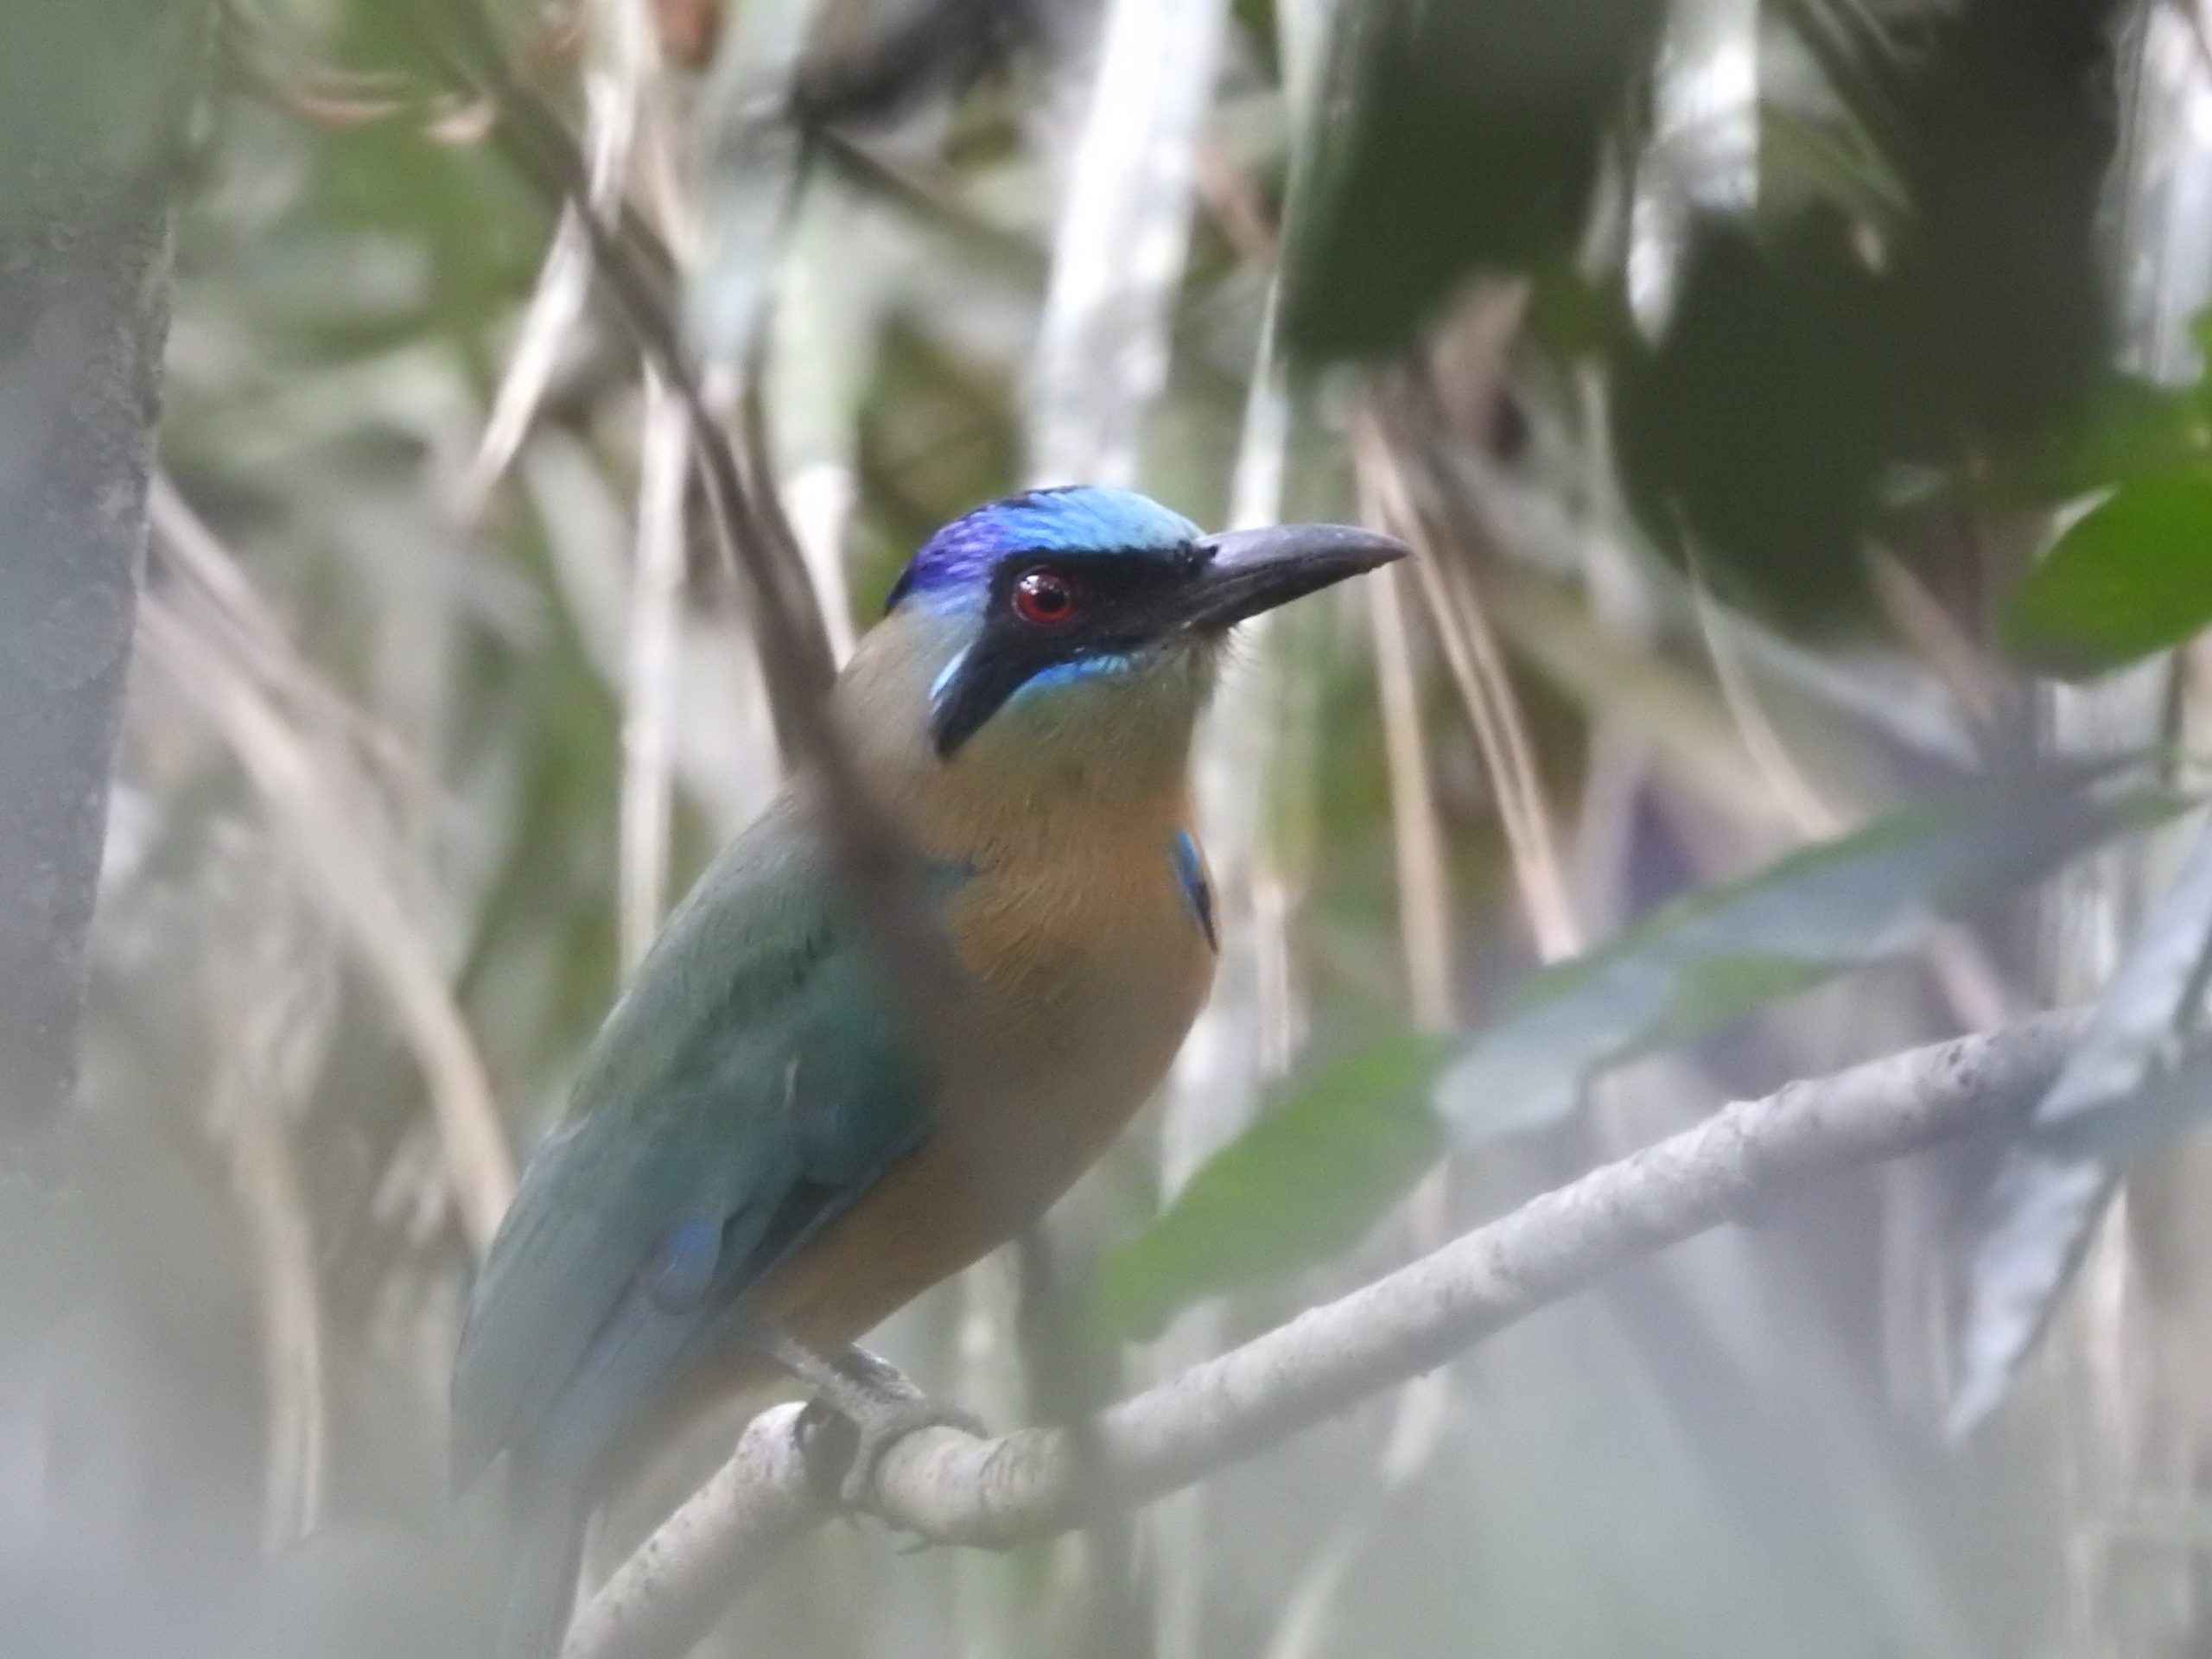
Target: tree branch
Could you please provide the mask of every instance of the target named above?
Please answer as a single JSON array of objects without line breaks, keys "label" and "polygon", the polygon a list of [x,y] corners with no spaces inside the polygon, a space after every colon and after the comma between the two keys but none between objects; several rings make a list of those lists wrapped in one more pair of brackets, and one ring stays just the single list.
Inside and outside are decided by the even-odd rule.
[{"label": "tree branch", "polygon": [[168,195],[179,160],[182,117],[199,61],[200,6],[131,0],[29,0],[8,10],[7,48],[0,53],[0,1160],[25,1158],[57,1119],[74,1086],[77,1027],[86,988],[86,943],[104,839],[109,775],[128,670],[160,365],[167,327]]},{"label": "tree branch", "polygon": [[[1756,1211],[1808,1179],[1912,1153],[1971,1129],[1999,1127],[2054,1077],[2081,1021],[2071,1013],[2043,1015],[2005,1030],[1917,1048],[1726,1108],[1694,1128],[1543,1195],[1362,1289],[1319,1307],[1103,1414],[1085,1437],[1080,1483],[1065,1430],[1029,1429],[988,1440],[938,1427],[908,1436],[882,1459],[871,1509],[930,1541],[1001,1547],[1048,1535],[1194,1483],[1379,1391],[1435,1367],[1491,1333],[1580,1288],[1610,1268]],[[731,1598],[834,1511],[823,1471],[810,1471],[796,1406],[779,1406],[753,1421],[729,1461],[640,1548],[578,1615],[563,1659],[674,1659],[700,1639]]]}]

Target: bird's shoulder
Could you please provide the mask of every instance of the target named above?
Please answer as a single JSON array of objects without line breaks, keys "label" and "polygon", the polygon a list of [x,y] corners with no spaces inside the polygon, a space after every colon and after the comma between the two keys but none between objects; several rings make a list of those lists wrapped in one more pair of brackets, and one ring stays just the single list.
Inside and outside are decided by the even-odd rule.
[{"label": "bird's shoulder", "polygon": [[696,1056],[697,1046],[782,1017],[849,943],[820,846],[796,799],[786,793],[721,853],[671,915],[594,1039],[579,1075],[571,1115],[581,1116],[640,1099]]}]

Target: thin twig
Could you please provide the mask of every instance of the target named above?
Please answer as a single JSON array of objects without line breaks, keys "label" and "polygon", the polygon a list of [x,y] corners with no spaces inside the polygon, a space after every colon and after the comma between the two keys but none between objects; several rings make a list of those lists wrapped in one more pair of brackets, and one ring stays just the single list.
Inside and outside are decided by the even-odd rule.
[{"label": "thin twig", "polygon": [[626,977],[641,962],[663,920],[668,891],[675,719],[678,676],[678,619],[685,563],[685,494],[691,445],[690,416],[658,374],[649,372],[646,382],[624,702],[623,760],[620,817],[620,957]]},{"label": "thin twig", "polygon": [[1421,719],[1420,694],[1398,570],[1388,569],[1366,583],[1389,776],[1402,936],[1414,1023],[1421,1030],[1443,1031],[1452,1025],[1453,978],[1449,875]]},{"label": "thin twig", "polygon": [[[1536,1198],[1372,1284],[1305,1314],[1102,1414],[1079,1484],[1064,1432],[1036,1428],[988,1440],[944,1429],[922,1430],[892,1447],[877,1468],[870,1507],[897,1526],[934,1542],[1003,1547],[1042,1538],[1203,1479],[1384,1389],[1442,1364],[1473,1344],[1629,1262],[1767,1206],[1791,1185],[1911,1153],[1973,1130],[1999,1128],[2055,1076],[2082,1024],[2070,1012],[2042,1015],[2006,1030],[1910,1050],[1724,1109],[1695,1127]],[[584,1608],[570,1634],[564,1659],[669,1659],[689,1649],[733,1595],[832,1512],[795,1440],[796,1409],[784,1406],[754,1420],[729,1462],[663,1526]]]},{"label": "thin twig", "polygon": [[1355,432],[1355,455],[1364,486],[1370,491],[1384,524],[1406,538],[1415,549],[1414,566],[1429,601],[1430,615],[1482,751],[1533,937],[1545,961],[1574,955],[1581,941],[1528,736],[1497,647],[1472,595],[1457,588],[1411,496],[1382,419],[1370,409],[1363,411]]},{"label": "thin twig", "polygon": [[327,1469],[327,1421],[324,1316],[316,1267],[316,1241],[289,1122],[311,1089],[333,1032],[334,1000],[331,953],[324,939],[294,924],[300,905],[279,899],[272,877],[284,861],[265,836],[256,834],[232,855],[248,933],[248,972],[231,996],[217,996],[213,1012],[222,1022],[217,1125],[229,1147],[232,1174],[257,1280],[266,1418],[261,1535],[267,1550],[286,1549],[313,1532],[320,1519]]},{"label": "thin twig", "polygon": [[[308,872],[385,994],[426,1083],[453,1195],[466,1233],[480,1253],[513,1191],[514,1166],[487,1073],[429,938],[374,830],[375,791],[353,769],[348,746],[327,741],[331,727],[317,716],[339,701],[310,678],[294,711],[267,677],[288,660],[281,635],[264,639],[264,613],[224,601],[226,594],[248,588],[219,546],[171,489],[156,489],[149,505],[156,559],[218,580],[149,586],[139,627],[149,658],[205,710],[290,837]],[[338,729],[352,734],[359,721],[348,719]]]},{"label": "thin twig", "polygon": [[604,66],[586,74],[587,152],[585,200],[564,207],[480,438],[460,491],[463,521],[475,520],[524,441],[564,351],[586,314],[592,270],[591,240],[582,219],[588,214],[603,219],[620,203],[645,95],[658,67],[653,31],[641,0],[608,0],[591,10]]},{"label": "thin twig", "polygon": [[1728,620],[1694,569],[1689,583],[1693,612],[1723,701],[1734,722],[1739,741],[1771,794],[1806,839],[1833,837],[1849,827],[1850,818],[1831,807],[1805,776],[1757,695]]}]

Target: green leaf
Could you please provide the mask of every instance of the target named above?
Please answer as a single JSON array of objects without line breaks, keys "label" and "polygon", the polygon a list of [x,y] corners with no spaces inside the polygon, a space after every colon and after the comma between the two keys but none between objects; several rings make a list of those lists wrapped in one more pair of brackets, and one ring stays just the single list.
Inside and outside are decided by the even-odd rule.
[{"label": "green leaf", "polygon": [[2067,531],[2015,594],[2005,620],[2005,637],[2013,653],[2027,665],[2063,678],[2088,677],[2177,645],[2212,620],[2212,468],[2193,466],[2126,482]]},{"label": "green leaf", "polygon": [[1951,475],[1950,483],[1965,501],[1981,509],[2051,509],[2094,493],[2212,463],[2212,421],[2201,388],[2171,386],[2116,372],[2101,382],[2068,421],[2015,448],[1993,454],[1985,467]]},{"label": "green leaf", "polygon": [[2037,880],[2067,857],[2119,830],[2166,817],[2181,804],[2162,791],[2106,791],[2113,766],[2045,771],[1982,783],[1910,807],[1851,834],[1795,853],[1742,882],[1693,894],[1660,909],[1605,949],[1545,970],[1528,982],[1503,1020],[1478,1037],[1440,1083],[1437,1105],[1459,1145],[1557,1121],[1573,1109],[1588,1079],[1604,1068],[1663,1046],[1690,1040],[1844,970],[1895,955],[1919,942],[1936,921],[1978,900]]},{"label": "green leaf", "polygon": [[1284,246],[1281,329],[1290,353],[1312,363],[1382,356],[1403,348],[1474,271],[1535,270],[1567,257],[1577,245],[1621,100],[1645,66],[1666,10],[1654,0],[1489,0],[1470,6],[1378,0],[1347,9],[1332,35],[1325,82],[1304,149],[1308,160]]},{"label": "green leaf", "polygon": [[1955,1434],[1970,1431],[2002,1402],[2018,1368],[2045,1330],[2119,1177],[2113,1164],[2141,1157],[2198,1126],[2212,1109],[2212,1056],[2186,1053],[2185,1044],[2199,1023],[2208,969],[2212,969],[2212,828],[2199,827],[2195,844],[2166,891],[2145,917],[2097,999],[2088,1027],[2033,1114],[2022,1143],[2009,1149],[1981,1206],[1987,1220],[1967,1266],[1967,1316],[1961,1326],[1949,1427]]},{"label": "green leaf", "polygon": [[1656,912],[1606,949],[1536,975],[1499,1022],[1469,1042],[1399,1033],[1317,1069],[1204,1166],[1159,1218],[1105,1260],[1094,1283],[1092,1307],[1102,1333],[1136,1339],[1154,1335],[1176,1313],[1205,1298],[1281,1280],[1348,1249],[1446,1149],[1554,1124],[1573,1109],[1589,1077],[1638,1053],[1700,1037],[1763,1006],[1918,943],[1936,921],[1974,901],[2037,880],[2069,855],[2117,831],[2167,817],[2182,804],[2162,791],[2112,787],[2120,766],[2107,762],[1995,779],[1917,804],[1848,836],[1796,853],[1741,883],[1691,895]]},{"label": "green leaf", "polygon": [[1160,1217],[1102,1262],[1093,1288],[1094,1315],[1102,1331],[1126,1339],[1148,1339],[1180,1310],[1206,1297],[1274,1281],[1346,1250],[1445,1150],[1444,1131],[1428,1105],[1429,1089],[1454,1048],[1448,1039],[1400,1033],[1341,1056],[1308,1074],[1226,1149],[1202,1166]]},{"label": "green leaf", "polygon": [[1599,356],[1620,347],[1632,330],[1617,284],[1595,283],[1573,260],[1561,258],[1536,270],[1530,289],[1525,326],[1530,337],[1559,359],[1568,360]]},{"label": "green leaf", "polygon": [[[2212,365],[2212,309],[2199,310],[2190,321],[2189,332],[2201,358]],[[2212,375],[2201,375],[2196,389],[2200,397],[2212,400]]]}]

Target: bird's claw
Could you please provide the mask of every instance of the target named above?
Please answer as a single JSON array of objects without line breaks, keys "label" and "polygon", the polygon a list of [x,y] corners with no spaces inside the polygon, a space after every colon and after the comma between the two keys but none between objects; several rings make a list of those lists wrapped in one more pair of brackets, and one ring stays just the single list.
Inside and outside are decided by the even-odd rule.
[{"label": "bird's claw", "polygon": [[893,1446],[907,1435],[928,1427],[946,1427],[978,1437],[988,1433],[979,1419],[965,1410],[928,1396],[888,1362],[854,1347],[817,1371],[812,1365],[803,1374],[818,1390],[801,1418],[801,1432],[810,1446],[824,1433],[849,1432],[854,1438],[850,1452],[843,1456],[837,1495],[848,1508],[861,1507],[872,1491],[878,1469]]},{"label": "bird's claw", "polygon": [[923,1429],[944,1426],[977,1437],[986,1433],[980,1420],[963,1408],[917,1394],[910,1397],[887,1399],[882,1408],[854,1423],[856,1434],[855,1448],[839,1486],[840,1501],[848,1507],[861,1507],[872,1492],[876,1475],[885,1456],[903,1437]]}]

